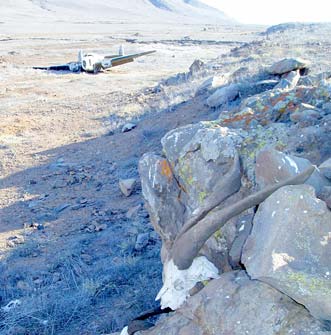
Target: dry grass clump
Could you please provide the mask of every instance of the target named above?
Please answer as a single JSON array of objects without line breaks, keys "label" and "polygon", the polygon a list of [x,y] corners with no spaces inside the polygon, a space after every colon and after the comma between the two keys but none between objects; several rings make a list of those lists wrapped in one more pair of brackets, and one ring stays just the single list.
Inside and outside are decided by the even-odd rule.
[{"label": "dry grass clump", "polygon": [[[52,264],[48,271],[34,272],[29,267],[28,263],[34,253],[38,251],[38,245],[33,240],[15,249],[0,266],[0,302],[2,307],[6,306],[9,302],[17,300],[18,304],[7,311],[0,309],[0,335],[21,335],[84,334],[88,335],[106,333],[117,331],[129,321],[144,311],[154,307],[154,298],[160,286],[160,276],[161,264],[155,264],[155,259],[145,259],[129,256],[118,264],[111,263],[109,259],[103,258],[94,262],[93,269],[82,260],[79,254],[68,253],[52,260]],[[146,282],[147,275],[151,280]],[[17,263],[21,264],[19,269]]]}]

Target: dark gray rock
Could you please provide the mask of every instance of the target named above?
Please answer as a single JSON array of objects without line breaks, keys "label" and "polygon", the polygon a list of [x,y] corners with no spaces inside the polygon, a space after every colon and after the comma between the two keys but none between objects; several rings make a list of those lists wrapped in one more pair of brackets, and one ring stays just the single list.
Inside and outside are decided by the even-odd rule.
[{"label": "dark gray rock", "polygon": [[245,245],[242,260],[250,276],[254,279],[258,279],[271,285],[306,307],[315,318],[326,320],[331,320],[331,270],[330,265],[331,243],[331,213],[327,208],[324,202],[316,198],[312,187],[307,185],[300,185],[296,186],[287,186],[280,189],[273,194],[260,206],[255,218],[252,232]]},{"label": "dark gray rock", "polygon": [[135,129],[137,125],[134,123],[129,123],[125,124],[122,128],[122,133],[128,132],[134,129],[134,127]]},{"label": "dark gray rock", "polygon": [[133,207],[128,210],[126,214],[126,218],[131,219],[133,219],[137,217],[140,210],[141,210],[142,206],[140,204],[138,205]]},{"label": "dark gray rock", "polygon": [[322,117],[321,112],[318,111],[313,109],[305,109],[307,110],[300,111],[300,110],[295,112],[290,115],[290,120],[295,123],[298,123],[300,127],[306,127],[315,125],[319,123],[319,121]]},{"label": "dark gray rock", "polygon": [[63,211],[69,207],[71,206],[71,204],[65,203],[66,204],[62,204],[58,206],[55,209],[54,207],[54,212],[57,214],[61,213]]},{"label": "dark gray rock", "polygon": [[140,251],[142,250],[148,245],[150,236],[149,237],[149,233],[142,233],[137,236],[135,246],[135,250]]},{"label": "dark gray rock", "polygon": [[179,200],[181,191],[175,179],[169,162],[164,158],[147,152],[141,159],[139,163],[139,171],[141,179],[142,191],[150,217],[151,222],[163,241],[163,252],[162,259],[164,260],[167,256],[167,251],[169,251],[174,240],[183,224],[185,208]]},{"label": "dark gray rock", "polygon": [[282,60],[273,64],[267,71],[271,74],[279,75],[296,70],[306,68],[310,65],[310,62],[306,60],[298,58],[286,58]]},{"label": "dark gray rock", "polygon": [[38,199],[36,200],[32,200],[28,202],[28,208],[32,211],[38,210],[41,206],[42,204],[42,200]]},{"label": "dark gray rock", "polygon": [[331,180],[331,158],[329,158],[329,159],[322,163],[319,167],[319,169],[324,176],[328,179]]},{"label": "dark gray rock", "polygon": [[238,97],[240,90],[240,85],[236,84],[231,84],[218,89],[207,99],[206,104],[210,107],[218,107],[226,103],[228,103],[234,100]]},{"label": "dark gray rock", "polygon": [[298,70],[294,71],[292,71],[282,77],[281,81],[275,86],[275,89],[287,90],[291,90],[294,89],[298,82],[300,78],[300,74]]},{"label": "dark gray rock", "polygon": [[204,62],[198,59],[196,59],[191,65],[189,69],[189,75],[191,76],[195,76],[197,75],[203,70],[204,66]]},{"label": "dark gray rock", "polygon": [[323,326],[308,313],[303,307],[270,286],[261,282],[250,280],[244,271],[223,274],[220,278],[212,281],[202,290],[188,300],[185,306],[176,311],[176,313],[160,322],[156,327],[142,334],[147,335],[218,335],[222,334],[241,335],[273,335],[278,334],[323,335]]},{"label": "dark gray rock", "polygon": [[191,125],[173,130],[166,134],[162,140],[162,146],[177,179],[184,191],[182,195],[183,202],[185,203],[188,216],[203,204],[207,199],[211,195],[216,191],[215,187],[223,176],[228,172],[233,163],[235,155],[237,154],[236,146],[243,140],[236,132],[224,127],[214,126],[209,123],[200,123],[197,125]]},{"label": "dark gray rock", "polygon": [[[278,182],[284,180],[301,172],[313,165],[306,159],[286,154],[272,149],[270,150],[263,150],[257,155],[255,173],[256,171],[256,181],[261,189],[267,186]],[[330,185],[330,183],[317,169],[305,183],[314,187],[317,193],[321,192],[323,187]]]},{"label": "dark gray rock", "polygon": [[252,227],[252,223],[254,216],[253,212],[250,214],[245,214],[240,216],[237,220],[237,229],[236,236],[234,239],[229,252],[229,260],[232,267],[232,268],[237,269],[241,267],[241,259],[243,247],[251,231]]},{"label": "dark gray rock", "polygon": [[134,190],[136,184],[136,180],[133,178],[129,178],[131,179],[121,179],[119,182],[119,187],[122,193],[127,197],[129,197],[132,193]]},{"label": "dark gray rock", "polygon": [[[139,164],[139,170],[142,182],[143,195],[147,204],[153,226],[160,235],[163,241],[162,260],[166,258],[177,235],[184,223],[210,202],[213,197],[221,192],[230,192],[224,199],[240,189],[240,168],[236,146],[242,139],[237,133],[226,128],[220,127],[211,123],[200,123],[176,129],[166,134],[162,140],[163,151],[166,158],[150,154],[144,155]],[[202,254],[208,255],[222,271],[231,269],[227,261],[228,247],[228,240],[212,236],[203,249]],[[226,179],[226,175],[234,167],[235,178],[223,190],[220,184]]]}]

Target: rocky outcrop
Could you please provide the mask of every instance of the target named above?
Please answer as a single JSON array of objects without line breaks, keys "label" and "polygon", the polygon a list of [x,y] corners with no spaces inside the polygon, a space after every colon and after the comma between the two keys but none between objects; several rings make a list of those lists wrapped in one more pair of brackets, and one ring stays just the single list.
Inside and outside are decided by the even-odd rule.
[{"label": "rocky outcrop", "polygon": [[323,325],[313,319],[303,307],[270,286],[261,282],[249,279],[244,271],[226,273],[212,282],[197,294],[189,299],[185,306],[150,330],[140,333],[146,335],[176,335],[180,334],[195,335],[212,335],[229,334],[238,335],[249,334],[253,335],[296,334],[308,335],[312,334],[323,335]]},{"label": "rocky outcrop", "polygon": [[298,186],[287,186],[277,191],[261,205],[254,219],[253,230],[245,245],[242,260],[250,276],[254,279],[258,279],[271,285],[303,305],[318,319],[331,320],[331,270],[330,265],[331,243],[331,213],[327,208],[324,202],[316,198],[312,187],[305,185]]},{"label": "rocky outcrop", "polygon": [[[314,88],[298,86],[291,90],[276,89],[267,91],[243,100],[238,110],[243,112],[246,108],[250,108],[254,112],[247,116],[246,119],[255,119],[259,124],[264,125],[270,124],[272,122],[289,122],[291,114],[307,109],[302,103],[309,104],[313,104],[316,99],[323,99],[323,93]],[[245,118],[244,114],[243,118]]]},{"label": "rocky outcrop", "polygon": [[[327,76],[305,78],[314,85],[302,85],[308,61],[286,59],[274,65],[272,71],[270,88],[261,89],[258,94],[250,95],[246,83],[231,83],[213,92],[213,78],[201,85],[200,94],[210,94],[207,104],[211,107],[229,107],[229,111],[222,111],[218,120],[190,125],[169,131],[162,139],[163,155],[146,154],[140,162],[140,172],[143,192],[153,225],[163,239],[162,253],[164,285],[159,294],[162,307],[171,306],[178,311],[151,330],[148,334],[304,334],[323,334],[324,327],[318,320],[331,321],[330,269],[327,255],[331,254],[330,246],[331,216],[329,209],[331,205],[330,162],[326,161],[331,155],[331,83]],[[195,284],[202,280],[206,286],[198,294]],[[252,280],[243,272],[233,272],[245,267]],[[320,165],[318,170],[312,164]]]}]

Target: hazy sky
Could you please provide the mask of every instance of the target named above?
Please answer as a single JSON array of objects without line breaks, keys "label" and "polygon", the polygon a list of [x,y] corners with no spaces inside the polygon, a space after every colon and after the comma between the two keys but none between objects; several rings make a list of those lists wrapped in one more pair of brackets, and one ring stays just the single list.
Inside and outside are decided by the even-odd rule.
[{"label": "hazy sky", "polygon": [[329,0],[247,0],[200,0],[208,4],[220,9],[233,18],[243,23],[249,23],[272,24],[284,22],[297,21],[313,22],[314,21],[331,21],[331,13]]}]

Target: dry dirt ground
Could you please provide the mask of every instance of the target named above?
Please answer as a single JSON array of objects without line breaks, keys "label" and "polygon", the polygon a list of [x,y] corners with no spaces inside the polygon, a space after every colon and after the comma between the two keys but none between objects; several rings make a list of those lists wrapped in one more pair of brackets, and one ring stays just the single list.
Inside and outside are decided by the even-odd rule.
[{"label": "dry dirt ground", "polygon": [[[111,35],[105,32],[87,33],[0,34],[0,258],[0,306],[18,298],[20,305],[11,313],[0,312],[0,334],[100,334],[120,329],[128,320],[153,305],[153,299],[161,284],[161,265],[159,261],[160,242],[150,226],[138,183],[133,195],[127,198],[122,195],[118,187],[119,178],[138,178],[137,163],[143,153],[159,149],[160,138],[170,129],[203,119],[211,119],[216,117],[198,98],[184,102],[189,93],[182,89],[182,95],[179,99],[175,92],[161,93],[155,88],[160,80],[187,70],[196,58],[207,61],[256,38],[258,29],[231,28],[211,26],[186,26],[181,29],[162,27],[137,31],[136,27],[121,25],[110,29]],[[78,49],[107,53],[113,52],[123,43],[127,52],[155,49],[157,53],[132,63],[97,75],[64,73],[51,73],[30,69],[34,65],[50,65],[75,60]],[[148,233],[148,242],[142,250],[135,249],[137,235]],[[130,132],[122,133],[120,127],[129,120],[135,120],[139,126]]]}]

